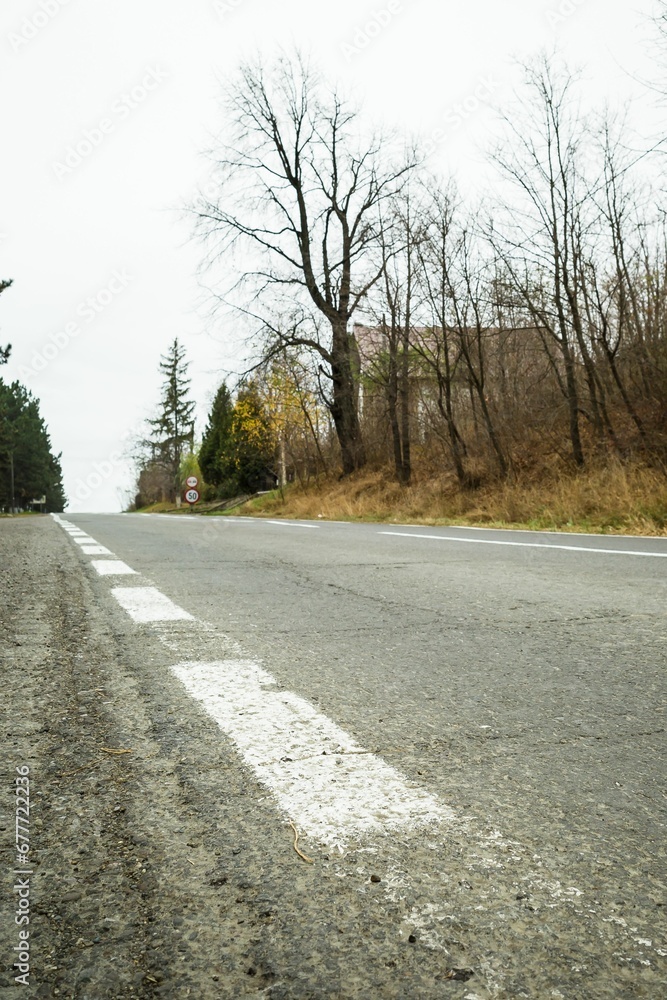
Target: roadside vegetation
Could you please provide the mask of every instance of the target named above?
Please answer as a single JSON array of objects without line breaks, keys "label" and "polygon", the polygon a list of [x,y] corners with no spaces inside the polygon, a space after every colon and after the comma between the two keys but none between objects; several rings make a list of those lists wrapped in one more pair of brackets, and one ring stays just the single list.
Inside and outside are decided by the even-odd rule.
[{"label": "roadside vegetation", "polygon": [[655,535],[667,535],[667,499],[663,476],[650,468],[616,464],[580,472],[561,474],[546,470],[532,480],[492,482],[476,490],[462,492],[451,479],[419,479],[405,489],[386,475],[386,470],[364,471],[346,479],[325,478],[307,488],[294,484],[255,498],[230,512],[235,515],[441,525],[445,524],[554,531]]},{"label": "roadside vegetation", "polygon": [[[60,456],[53,452],[48,429],[40,413],[39,402],[26,387],[17,381],[8,384],[0,377],[0,513],[13,514],[29,512],[35,507],[43,512],[61,512],[66,502],[62,480]],[[0,366],[8,362],[11,352],[11,343],[0,348]],[[0,294],[11,286],[12,281],[0,281]]]},{"label": "roadside vegetation", "polygon": [[659,167],[663,143],[631,136],[610,112],[587,107],[584,85],[555,57],[527,66],[523,88],[507,108],[489,161],[494,199],[462,197],[450,180],[430,174],[424,153],[396,138],[370,132],[359,112],[298,56],[268,65],[246,63],[228,86],[225,123],[212,157],[213,181],[192,211],[216,298],[248,332],[247,370],[220,383],[201,443],[185,432],[178,406],[191,409],[183,350],[176,343],[160,412],[141,469],[135,506],[176,503],[187,475],[196,475],[204,503],[261,493],[244,509],[253,514],[505,525],[576,530],[664,533],[667,498],[667,205]]}]

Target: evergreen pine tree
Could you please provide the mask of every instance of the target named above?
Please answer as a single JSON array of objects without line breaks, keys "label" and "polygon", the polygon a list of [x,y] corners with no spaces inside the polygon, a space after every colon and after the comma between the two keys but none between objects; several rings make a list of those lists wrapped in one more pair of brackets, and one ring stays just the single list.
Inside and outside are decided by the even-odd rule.
[{"label": "evergreen pine tree", "polygon": [[185,350],[175,338],[166,355],[162,356],[159,367],[165,378],[162,388],[162,394],[158,416],[149,422],[153,432],[149,443],[151,450],[151,461],[162,466],[167,472],[171,485],[172,499],[181,491],[180,472],[182,458],[186,450],[192,450],[194,446],[194,423],[193,418],[195,403],[189,397],[190,381],[187,377],[188,364],[185,360]]},{"label": "evergreen pine tree", "polygon": [[[11,352],[11,344],[9,344],[5,347],[0,347],[0,365],[7,363]],[[0,280],[0,294],[12,285],[12,280]]]},{"label": "evergreen pine tree", "polygon": [[199,455],[199,463],[203,477],[208,484],[220,488],[233,477],[234,471],[231,459],[233,404],[231,394],[223,381],[217,392],[210,412]]},{"label": "evergreen pine tree", "polygon": [[39,411],[39,403],[26,388],[17,381],[9,385],[0,380],[0,507],[28,508],[33,500],[46,495],[46,511],[61,512],[64,508],[66,499],[63,488],[60,455],[53,455],[47,427]]}]

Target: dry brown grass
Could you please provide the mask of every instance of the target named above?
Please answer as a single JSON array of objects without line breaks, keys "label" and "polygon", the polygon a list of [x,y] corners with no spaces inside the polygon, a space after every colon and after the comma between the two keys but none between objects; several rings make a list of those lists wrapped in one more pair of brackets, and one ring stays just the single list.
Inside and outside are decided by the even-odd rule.
[{"label": "dry brown grass", "polygon": [[408,488],[401,488],[391,477],[390,470],[365,471],[343,480],[323,479],[308,488],[293,486],[284,491],[284,499],[278,490],[235,510],[234,514],[311,519],[377,521],[424,524],[453,524],[583,532],[667,535],[667,478],[657,470],[640,465],[614,464],[581,472],[546,470],[509,481],[489,483],[475,491],[460,491],[450,478],[421,478]]}]

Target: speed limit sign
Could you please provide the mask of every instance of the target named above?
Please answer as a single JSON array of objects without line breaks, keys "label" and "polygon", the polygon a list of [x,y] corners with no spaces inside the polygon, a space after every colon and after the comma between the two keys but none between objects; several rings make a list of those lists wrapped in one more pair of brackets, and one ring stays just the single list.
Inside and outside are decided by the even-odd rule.
[{"label": "speed limit sign", "polygon": [[185,491],[185,498],[186,502],[190,504],[194,504],[198,502],[200,495],[196,489],[192,488]]},{"label": "speed limit sign", "polygon": [[192,489],[196,489],[198,485],[198,478],[195,476],[189,476],[186,480],[186,484],[188,488]]}]

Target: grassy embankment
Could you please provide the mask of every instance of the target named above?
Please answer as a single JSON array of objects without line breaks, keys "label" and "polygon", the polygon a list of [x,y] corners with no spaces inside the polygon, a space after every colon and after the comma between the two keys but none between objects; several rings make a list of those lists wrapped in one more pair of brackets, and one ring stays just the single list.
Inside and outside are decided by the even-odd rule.
[{"label": "grassy embankment", "polygon": [[450,480],[424,479],[405,489],[389,478],[387,470],[364,471],[346,479],[323,478],[307,487],[295,485],[263,495],[229,512],[235,514],[291,518],[460,525],[626,534],[667,535],[667,478],[657,470],[638,465],[624,466],[618,464],[580,472],[542,473],[538,478],[490,483],[474,491],[460,491]]},{"label": "grassy embankment", "polygon": [[[640,465],[628,466],[616,465],[582,471],[544,472],[539,476],[489,483],[476,490],[462,491],[449,479],[423,478],[406,488],[399,486],[390,476],[389,470],[366,470],[348,478],[322,477],[305,487],[296,484],[265,494],[229,511],[207,511],[207,505],[198,505],[196,512],[212,516],[241,515],[246,516],[430,524],[443,524],[618,534],[667,535],[667,477],[659,471]],[[173,504],[159,503],[146,508],[142,512],[191,514],[185,504],[179,510]]]}]

